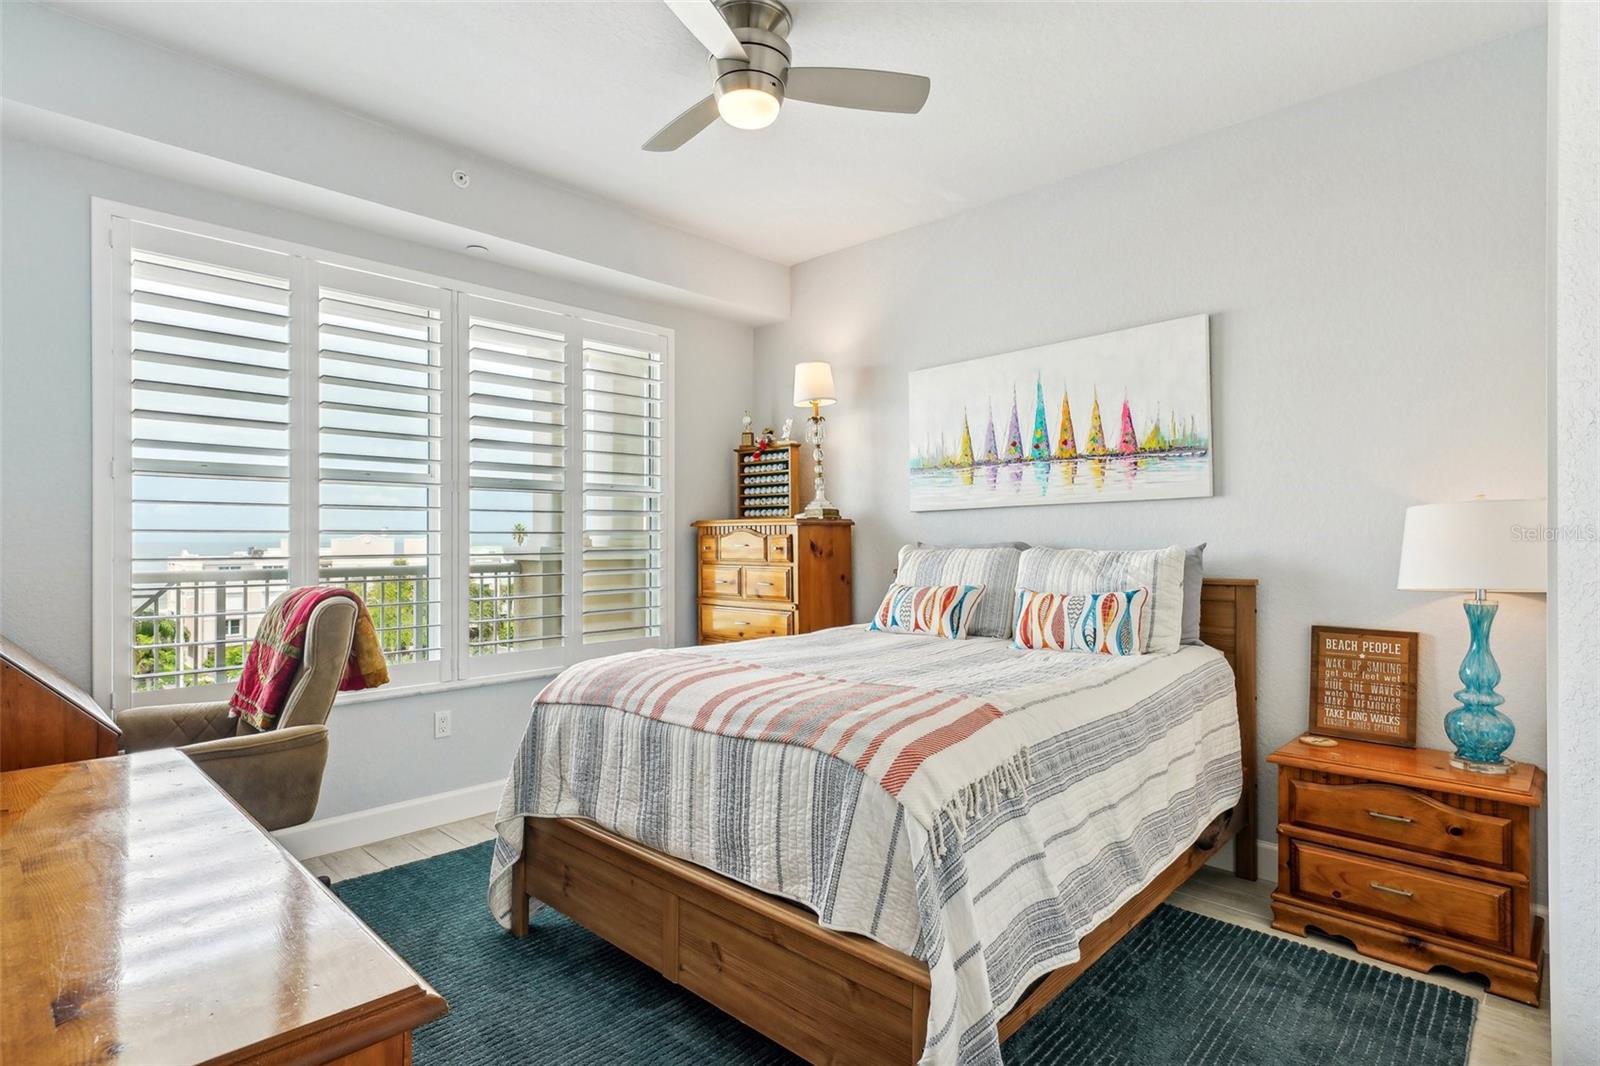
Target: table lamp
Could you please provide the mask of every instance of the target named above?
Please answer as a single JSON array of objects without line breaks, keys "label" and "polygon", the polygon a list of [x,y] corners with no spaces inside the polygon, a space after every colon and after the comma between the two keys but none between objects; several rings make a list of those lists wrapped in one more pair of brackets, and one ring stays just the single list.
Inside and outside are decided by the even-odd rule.
[{"label": "table lamp", "polygon": [[840,513],[827,499],[825,491],[822,444],[824,419],[820,414],[820,407],[833,404],[837,401],[830,363],[824,362],[802,362],[795,365],[793,403],[798,408],[810,407],[811,411],[808,437],[813,449],[814,471],[813,497],[798,516],[808,518],[838,518]]},{"label": "table lamp", "polygon": [[1495,691],[1502,674],[1490,650],[1490,629],[1499,604],[1487,598],[1487,591],[1542,593],[1546,590],[1545,500],[1482,500],[1414,506],[1407,508],[1397,587],[1403,590],[1434,591],[1472,591],[1475,595],[1464,603],[1471,643],[1458,673],[1463,686],[1455,695],[1460,704],[1444,716],[1445,732],[1456,748],[1451,764],[1460,769],[1493,774],[1507,773],[1514,764],[1502,755],[1516,735],[1513,721],[1498,709],[1505,699]]}]

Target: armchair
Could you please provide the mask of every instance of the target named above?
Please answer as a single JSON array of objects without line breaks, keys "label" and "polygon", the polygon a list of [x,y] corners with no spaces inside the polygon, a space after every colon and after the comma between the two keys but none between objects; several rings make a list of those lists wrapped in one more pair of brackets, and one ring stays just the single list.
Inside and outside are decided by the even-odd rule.
[{"label": "armchair", "polygon": [[120,712],[116,718],[127,753],[175,746],[182,751],[268,831],[308,822],[316,810],[328,749],[327,719],[349,654],[357,619],[357,604],[348,598],[329,599],[315,608],[308,624],[304,655],[276,728],[262,733],[243,720],[228,717],[228,701],[139,707]]}]

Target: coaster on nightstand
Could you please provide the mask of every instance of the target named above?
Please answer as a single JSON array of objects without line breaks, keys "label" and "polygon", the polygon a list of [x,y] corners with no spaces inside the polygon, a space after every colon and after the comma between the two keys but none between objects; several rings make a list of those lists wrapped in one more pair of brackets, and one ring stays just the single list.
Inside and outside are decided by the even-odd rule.
[{"label": "coaster on nightstand", "polygon": [[1337,739],[1308,734],[1300,737],[1299,740],[1306,745],[1317,747],[1333,747],[1338,745]]}]

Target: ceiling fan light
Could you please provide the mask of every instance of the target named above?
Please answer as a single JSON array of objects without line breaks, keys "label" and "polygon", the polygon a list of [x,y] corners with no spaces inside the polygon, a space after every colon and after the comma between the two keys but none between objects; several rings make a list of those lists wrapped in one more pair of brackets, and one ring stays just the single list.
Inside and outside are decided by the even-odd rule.
[{"label": "ceiling fan light", "polygon": [[746,130],[757,130],[771,125],[778,115],[781,107],[780,99],[765,90],[756,88],[736,88],[724,91],[717,98],[718,111],[722,119],[733,127]]}]

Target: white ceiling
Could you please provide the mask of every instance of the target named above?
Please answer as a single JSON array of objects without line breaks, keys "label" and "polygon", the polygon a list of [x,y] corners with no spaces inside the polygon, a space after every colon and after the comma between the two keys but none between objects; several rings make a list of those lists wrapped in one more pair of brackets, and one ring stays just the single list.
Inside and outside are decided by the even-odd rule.
[{"label": "white ceiling", "polygon": [[1541,2],[1236,4],[831,2],[794,0],[795,28],[790,37],[797,65],[874,66],[926,74],[934,82],[928,105],[919,116],[882,115],[790,103],[774,126],[752,134],[716,124],[675,154],[645,154],[638,145],[710,87],[703,52],[662,3],[652,0],[498,3],[309,2],[174,3],[134,1],[59,4],[79,16],[316,95],[344,108],[491,156],[767,259],[794,263],[1121,160],[1540,24],[1546,7]]}]

